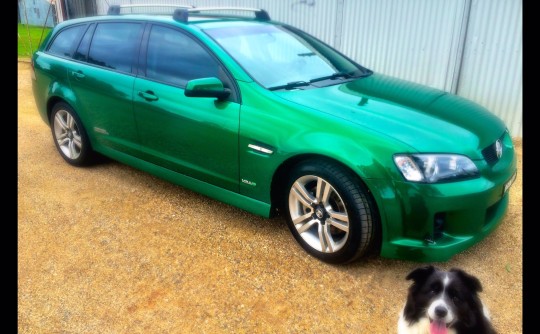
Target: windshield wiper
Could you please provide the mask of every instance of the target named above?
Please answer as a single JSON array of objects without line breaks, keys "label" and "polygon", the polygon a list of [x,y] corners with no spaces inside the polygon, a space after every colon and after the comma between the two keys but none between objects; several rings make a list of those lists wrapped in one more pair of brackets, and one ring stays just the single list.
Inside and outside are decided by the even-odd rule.
[{"label": "windshield wiper", "polygon": [[308,86],[310,85],[310,82],[302,81],[292,81],[294,82],[290,82],[284,85],[281,85],[268,88],[268,89],[272,91],[274,90],[287,89],[287,90],[299,87]]},{"label": "windshield wiper", "polygon": [[331,75],[321,77],[312,79],[309,81],[310,83],[315,82],[326,80],[333,80],[339,78],[345,78],[347,79],[352,77],[355,72],[356,71],[351,71],[353,72],[337,72]]},{"label": "windshield wiper", "polygon": [[316,54],[313,52],[307,52],[305,53],[299,53],[298,56],[301,57],[315,56]]},{"label": "windshield wiper", "polygon": [[315,82],[327,80],[333,80],[339,78],[343,78],[347,79],[354,78],[358,78],[368,76],[373,73],[370,71],[363,71],[366,73],[362,73],[359,69],[354,71],[346,72],[337,72],[331,75],[321,77],[312,79],[308,81],[296,81],[290,82],[284,85],[281,85],[268,88],[271,91],[283,89],[287,89],[288,90],[299,87],[308,86]]}]

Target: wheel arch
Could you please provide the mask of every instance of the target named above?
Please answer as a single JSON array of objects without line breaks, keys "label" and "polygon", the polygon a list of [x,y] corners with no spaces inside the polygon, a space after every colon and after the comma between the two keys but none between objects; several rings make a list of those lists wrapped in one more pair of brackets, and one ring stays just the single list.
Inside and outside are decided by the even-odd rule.
[{"label": "wheel arch", "polygon": [[285,214],[285,200],[289,197],[285,194],[286,188],[286,184],[288,179],[287,175],[299,164],[303,163],[310,160],[319,160],[338,165],[343,168],[359,183],[367,190],[366,196],[369,196],[373,205],[371,209],[377,226],[375,232],[374,240],[370,253],[378,254],[381,250],[383,235],[385,228],[382,226],[383,220],[379,206],[380,204],[376,197],[373,193],[369,186],[359,174],[346,164],[334,158],[319,154],[299,154],[284,161],[277,169],[272,178],[271,187],[272,214]]},{"label": "wheel arch", "polygon": [[[48,118],[50,130],[53,134],[55,145],[63,159],[70,164],[78,167],[90,165],[96,161],[97,155],[89,138],[82,120],[74,107],[67,101],[61,97],[57,96],[53,96],[46,102],[46,114]],[[75,135],[70,133],[75,132],[75,128],[80,137],[78,146],[80,151],[76,156],[68,156],[66,152],[60,147],[56,135],[56,131],[55,127],[56,123],[56,118],[53,122],[52,118],[55,108],[59,104],[64,104],[58,108],[56,112],[64,111],[72,116],[75,120],[74,125],[69,125],[70,130],[69,141],[74,142]],[[67,136],[63,138],[68,138]],[[70,153],[72,152],[70,148]]]},{"label": "wheel arch", "polygon": [[53,107],[58,103],[65,103],[69,105],[73,110],[75,110],[71,104],[69,102],[62,98],[58,96],[51,96],[47,102],[46,106],[47,120],[48,120],[50,126],[50,121]]},{"label": "wheel arch", "polygon": [[287,175],[293,168],[299,164],[309,160],[323,160],[340,166],[347,170],[352,176],[368,190],[368,196],[370,196],[375,206],[373,209],[377,217],[377,222],[382,222],[379,207],[380,205],[369,186],[358,173],[346,164],[334,158],[318,154],[301,154],[289,158],[282,163],[276,170],[272,178],[271,187],[271,193],[272,213],[281,212],[284,204],[283,201],[287,179]]},{"label": "wheel arch", "polygon": [[47,90],[49,90],[47,94],[48,98],[46,102],[46,108],[45,110],[48,121],[50,122],[50,118],[54,105],[60,102],[66,103],[68,105],[74,110],[82,121],[81,115],[80,114],[75,107],[77,100],[77,98],[74,93],[69,86],[68,82],[60,80],[58,81],[51,81],[48,86]]},{"label": "wheel arch", "polygon": [[77,111],[77,110],[74,106],[75,103],[72,103],[68,97],[57,95],[52,95],[48,100],[46,104],[46,113],[49,126],[53,126],[50,123],[52,111],[55,105],[59,103],[64,103],[68,105],[77,115],[81,123],[85,130],[90,142],[90,145],[93,147],[95,143],[93,135],[87,130],[89,130],[87,126],[88,123],[81,113]]}]

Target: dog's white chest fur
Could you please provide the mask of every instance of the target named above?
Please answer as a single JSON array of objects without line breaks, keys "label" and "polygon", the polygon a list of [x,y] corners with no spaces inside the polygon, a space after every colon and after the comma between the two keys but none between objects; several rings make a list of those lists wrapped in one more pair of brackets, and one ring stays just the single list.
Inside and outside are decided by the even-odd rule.
[{"label": "dog's white chest fur", "polygon": [[[408,323],[404,318],[403,313],[402,309],[398,322],[398,329],[397,334],[430,334],[430,320],[426,317],[421,318],[418,322],[410,325]],[[449,329],[447,334],[457,334],[454,329]]]}]

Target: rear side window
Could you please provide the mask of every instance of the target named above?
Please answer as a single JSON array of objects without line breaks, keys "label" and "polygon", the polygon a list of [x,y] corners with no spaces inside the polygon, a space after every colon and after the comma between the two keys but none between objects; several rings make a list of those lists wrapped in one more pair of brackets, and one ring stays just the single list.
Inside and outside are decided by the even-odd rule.
[{"label": "rear side window", "polygon": [[184,86],[189,80],[206,77],[223,77],[219,72],[220,67],[218,62],[200,45],[194,40],[183,33],[173,29],[159,26],[153,26],[149,38],[147,53],[146,76],[148,78],[179,86]]},{"label": "rear side window", "polygon": [[94,28],[95,28],[95,24],[92,24],[87,30],[82,39],[73,57],[75,60],[86,61],[87,61],[87,56],[92,36]]},{"label": "rear side window", "polygon": [[101,23],[97,25],[90,47],[88,58],[88,62],[97,65],[124,72],[131,72],[136,57],[142,31],[142,24],[136,23]]},{"label": "rear side window", "polygon": [[53,54],[65,57],[71,57],[75,48],[76,48],[80,39],[81,35],[84,31],[87,25],[79,25],[72,27],[66,28],[60,31],[54,39],[47,51]]}]

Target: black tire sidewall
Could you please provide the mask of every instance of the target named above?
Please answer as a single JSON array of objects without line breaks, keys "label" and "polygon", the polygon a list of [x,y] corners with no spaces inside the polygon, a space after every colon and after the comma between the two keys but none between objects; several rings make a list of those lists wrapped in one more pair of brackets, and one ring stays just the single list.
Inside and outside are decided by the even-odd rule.
[{"label": "black tire sidewall", "polygon": [[[50,121],[50,127],[52,134],[54,143],[59,153],[65,161],[72,165],[77,166],[83,166],[89,164],[92,151],[88,137],[82,122],[77,114],[72,107],[67,104],[68,103],[60,102],[54,105],[51,112]],[[80,155],[75,159],[71,159],[66,156],[62,151],[58,144],[54,128],[54,119],[58,111],[63,110],[68,112],[74,118],[81,137],[81,142],[82,146]]]},{"label": "black tire sidewall", "polygon": [[[310,160],[297,165],[290,174],[285,188],[284,203],[285,212],[288,226],[297,241],[308,253],[325,262],[337,264],[350,262],[360,257],[368,252],[374,242],[375,217],[374,217],[373,203],[367,195],[367,190],[355,175],[339,165],[331,162],[315,160]],[[306,243],[296,229],[291,218],[289,206],[289,194],[291,187],[296,180],[305,175],[312,175],[320,177],[329,182],[338,193],[345,205],[349,219],[349,235],[347,240],[343,247],[338,251],[333,253],[324,253],[314,249]],[[371,217],[371,236],[368,238],[367,245],[362,245],[362,233],[363,225],[368,223],[360,216],[361,205],[370,207]],[[354,197],[354,191],[364,195],[363,199],[360,203]]]}]

